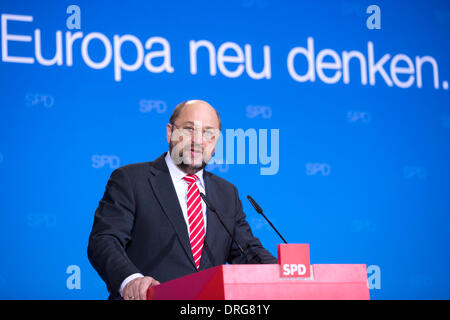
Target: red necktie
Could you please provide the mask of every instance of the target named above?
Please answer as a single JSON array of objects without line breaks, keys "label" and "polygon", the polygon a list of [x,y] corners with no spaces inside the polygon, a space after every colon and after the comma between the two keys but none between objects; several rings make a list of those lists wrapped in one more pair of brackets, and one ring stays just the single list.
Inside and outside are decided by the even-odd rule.
[{"label": "red necktie", "polygon": [[195,175],[188,175],[183,178],[188,184],[187,199],[187,207],[189,227],[190,238],[190,242],[193,255],[194,259],[197,269],[199,269],[203,245],[205,235],[204,218],[203,220],[202,206],[200,194],[197,184],[194,182],[199,178]]}]

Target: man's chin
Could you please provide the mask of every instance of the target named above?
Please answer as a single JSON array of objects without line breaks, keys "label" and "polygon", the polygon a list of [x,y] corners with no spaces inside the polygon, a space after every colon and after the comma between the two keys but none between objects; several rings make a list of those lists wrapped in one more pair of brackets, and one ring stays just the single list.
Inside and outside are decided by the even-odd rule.
[{"label": "man's chin", "polygon": [[207,164],[208,163],[203,162],[200,164],[187,164],[183,162],[177,166],[182,170],[188,174],[193,174],[205,168]]},{"label": "man's chin", "polygon": [[175,151],[172,146],[170,146],[169,151],[174,162],[180,169],[189,174],[193,174],[205,168],[209,160],[204,159],[203,154],[200,156],[196,156],[185,154],[190,151],[190,150],[183,153],[179,152],[178,156],[174,156],[173,151]]}]

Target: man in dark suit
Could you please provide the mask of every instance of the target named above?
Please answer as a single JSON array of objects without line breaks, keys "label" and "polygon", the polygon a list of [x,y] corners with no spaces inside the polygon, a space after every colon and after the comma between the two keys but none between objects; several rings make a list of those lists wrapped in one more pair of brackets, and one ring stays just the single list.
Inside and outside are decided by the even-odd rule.
[{"label": "man in dark suit", "polygon": [[[258,239],[254,237],[246,220],[236,187],[222,178],[203,170],[214,153],[221,127],[220,119],[216,110],[205,101],[191,100],[179,104],[175,109],[166,128],[169,151],[154,161],[127,165],[115,170],[108,181],[104,195],[96,211],[92,230],[89,238],[88,253],[89,260],[105,282],[110,293],[110,299],[146,299],[147,287],[226,263],[277,263],[276,259],[263,247]],[[204,193],[209,201],[217,210],[225,224],[244,251],[244,256],[226,232],[215,214],[208,209],[199,194]]]}]

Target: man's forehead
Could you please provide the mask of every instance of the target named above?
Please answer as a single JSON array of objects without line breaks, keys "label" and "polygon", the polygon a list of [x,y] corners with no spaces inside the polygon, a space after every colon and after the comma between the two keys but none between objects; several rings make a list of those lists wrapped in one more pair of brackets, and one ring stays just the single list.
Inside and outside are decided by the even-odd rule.
[{"label": "man's forehead", "polygon": [[191,100],[186,103],[184,107],[182,112],[210,112],[214,113],[215,109],[208,103],[204,101],[200,100]]},{"label": "man's forehead", "polygon": [[200,102],[198,103],[186,104],[180,113],[179,117],[184,121],[207,121],[211,119],[216,120],[217,116],[217,112],[212,106],[205,102]]}]

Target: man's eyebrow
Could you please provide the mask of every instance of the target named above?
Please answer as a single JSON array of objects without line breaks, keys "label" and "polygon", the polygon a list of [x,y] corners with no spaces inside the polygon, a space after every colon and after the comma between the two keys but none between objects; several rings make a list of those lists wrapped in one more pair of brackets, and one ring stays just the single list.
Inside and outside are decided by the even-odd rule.
[{"label": "man's eyebrow", "polygon": [[[182,123],[179,125],[184,125],[188,124],[195,125],[196,122],[200,122],[198,121],[186,121]],[[203,128],[208,129],[217,129],[213,126],[202,126]]]},{"label": "man's eyebrow", "polygon": [[194,122],[192,121],[184,121],[186,122],[182,122],[181,125],[188,124],[194,124]]}]

